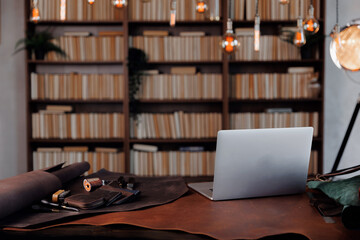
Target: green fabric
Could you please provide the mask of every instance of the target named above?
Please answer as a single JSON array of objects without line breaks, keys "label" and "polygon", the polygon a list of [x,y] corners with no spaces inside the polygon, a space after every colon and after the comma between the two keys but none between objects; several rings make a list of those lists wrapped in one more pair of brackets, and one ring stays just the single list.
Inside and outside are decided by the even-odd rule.
[{"label": "green fabric", "polygon": [[359,194],[360,180],[360,176],[357,176],[347,179],[328,182],[315,181],[311,181],[307,183],[308,188],[313,189],[318,189],[325,193],[329,197],[333,199],[341,204],[345,206],[349,205],[352,206],[360,206]]}]

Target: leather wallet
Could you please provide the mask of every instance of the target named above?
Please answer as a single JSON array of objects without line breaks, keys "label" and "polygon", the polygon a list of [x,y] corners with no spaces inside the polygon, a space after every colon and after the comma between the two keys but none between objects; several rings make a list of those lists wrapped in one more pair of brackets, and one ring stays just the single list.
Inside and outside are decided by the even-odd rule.
[{"label": "leather wallet", "polygon": [[65,202],[70,206],[82,209],[93,209],[98,208],[104,206],[108,206],[121,197],[122,193],[114,188],[105,185],[99,188],[92,192],[82,193],[80,194],[76,194],[69,197],[65,198]]}]

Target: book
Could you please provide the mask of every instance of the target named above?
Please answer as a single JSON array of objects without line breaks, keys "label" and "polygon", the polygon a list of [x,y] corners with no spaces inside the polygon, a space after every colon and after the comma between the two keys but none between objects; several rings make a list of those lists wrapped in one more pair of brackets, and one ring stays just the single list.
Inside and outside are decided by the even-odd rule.
[{"label": "book", "polygon": [[91,36],[92,34],[91,32],[81,31],[78,31],[74,32],[64,32],[64,34],[62,35],[67,36],[86,36],[84,37],[88,36]]},{"label": "book", "polygon": [[63,150],[66,152],[86,152],[88,151],[88,147],[86,146],[64,146]]},{"label": "book", "polygon": [[314,67],[289,67],[288,69],[288,73],[314,73]]},{"label": "book", "polygon": [[114,148],[97,147],[95,148],[95,152],[110,152],[114,153],[118,152],[118,149]]},{"label": "book", "polygon": [[70,112],[74,109],[73,108],[72,106],[64,105],[47,105],[46,108],[47,111],[57,111]]},{"label": "book", "polygon": [[152,69],[150,70],[144,70],[143,73],[149,75],[156,75],[160,73],[158,69]]},{"label": "book", "polygon": [[188,31],[184,32],[180,32],[179,35],[182,36],[192,37],[193,36],[205,36],[206,34],[205,32],[199,31]]},{"label": "book", "polygon": [[290,108],[267,108],[265,112],[270,113],[287,113],[292,112],[292,109]]},{"label": "book", "polygon": [[100,36],[123,36],[123,31],[102,31],[97,34]]},{"label": "book", "polygon": [[239,36],[253,36],[254,34],[254,28],[235,28],[235,34]]},{"label": "book", "polygon": [[170,69],[171,74],[196,74],[196,67],[171,67],[171,71]]},{"label": "book", "polygon": [[179,151],[183,151],[196,152],[204,151],[204,147],[202,146],[182,146],[184,147],[180,147],[179,150]]},{"label": "book", "polygon": [[62,150],[61,148],[55,147],[39,147],[41,148],[37,148],[37,152],[61,152]]},{"label": "book", "polygon": [[169,31],[159,30],[144,30],[143,32],[143,36],[167,36],[169,35]]},{"label": "book", "polygon": [[133,147],[134,150],[149,152],[154,152],[158,151],[158,147],[154,145],[142,144],[134,144]]}]

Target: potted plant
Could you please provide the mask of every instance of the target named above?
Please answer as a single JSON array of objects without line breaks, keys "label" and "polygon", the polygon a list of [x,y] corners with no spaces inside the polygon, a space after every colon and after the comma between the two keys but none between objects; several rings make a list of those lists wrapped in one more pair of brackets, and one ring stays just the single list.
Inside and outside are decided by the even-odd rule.
[{"label": "potted plant", "polygon": [[53,38],[52,34],[46,30],[38,32],[27,32],[26,37],[18,41],[15,46],[15,50],[14,54],[25,49],[28,50],[29,56],[30,59],[34,54],[36,59],[39,60],[43,60],[46,54],[53,51],[59,54],[64,57],[66,57],[66,53],[58,46],[52,42]]}]

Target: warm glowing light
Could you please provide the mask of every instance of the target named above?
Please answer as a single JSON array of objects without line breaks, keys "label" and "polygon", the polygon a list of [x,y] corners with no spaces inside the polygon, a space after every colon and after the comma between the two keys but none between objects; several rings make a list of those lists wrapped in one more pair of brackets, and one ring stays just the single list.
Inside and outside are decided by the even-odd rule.
[{"label": "warm glowing light", "polygon": [[290,0],[279,0],[279,3],[283,5],[289,4]]},{"label": "warm glowing light", "polygon": [[60,7],[60,20],[64,21],[66,18],[66,0],[61,0]]},{"label": "warm glowing light", "polygon": [[198,0],[196,6],[196,11],[199,13],[205,13],[207,11],[208,7],[208,6],[205,0]]},{"label": "warm glowing light", "polygon": [[223,35],[223,39],[220,44],[223,49],[225,53],[230,54],[235,52],[240,45],[240,43],[236,38],[236,37],[233,32],[232,23],[231,19],[228,19],[227,24],[227,30],[224,36]]},{"label": "warm glowing light", "polygon": [[127,6],[127,1],[125,0],[113,0],[112,2],[114,7],[118,8],[122,8]]},{"label": "warm glowing light", "polygon": [[32,3],[32,9],[31,13],[30,20],[31,21],[35,23],[37,23],[40,19],[40,14],[38,6],[38,0],[33,0]]},{"label": "warm glowing light", "polygon": [[308,32],[309,33],[314,34],[318,32],[319,31],[320,27],[319,23],[314,16],[314,9],[312,5],[310,5],[309,10],[309,14],[305,21],[304,22],[304,30]]},{"label": "warm glowing light", "polygon": [[254,33],[254,49],[255,51],[259,51],[260,49],[260,16],[258,15],[255,16]]},{"label": "warm glowing light", "polygon": [[170,26],[173,27],[175,26],[176,22],[176,0],[171,0],[170,7]]},{"label": "warm glowing light", "polygon": [[293,42],[295,46],[300,47],[306,44],[306,39],[303,27],[302,18],[298,18],[297,25],[297,31],[295,33],[294,37]]},{"label": "warm glowing light", "polygon": [[336,33],[336,30],[332,35],[333,38],[330,44],[330,54],[333,61],[338,68],[343,68],[347,70],[354,71],[360,71],[360,24],[353,24],[343,29],[340,33]]},{"label": "warm glowing light", "polygon": [[93,5],[95,2],[95,0],[87,0],[88,4]]}]

